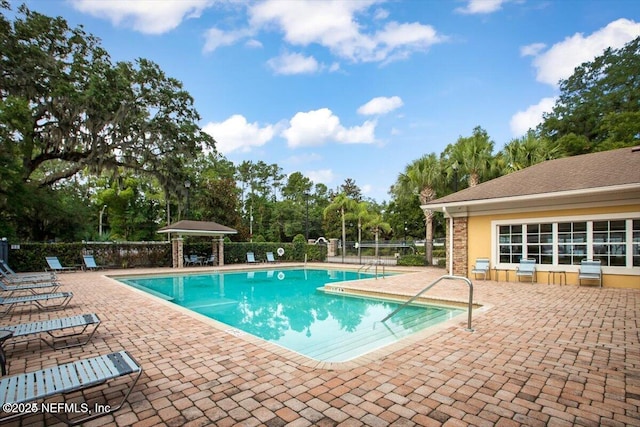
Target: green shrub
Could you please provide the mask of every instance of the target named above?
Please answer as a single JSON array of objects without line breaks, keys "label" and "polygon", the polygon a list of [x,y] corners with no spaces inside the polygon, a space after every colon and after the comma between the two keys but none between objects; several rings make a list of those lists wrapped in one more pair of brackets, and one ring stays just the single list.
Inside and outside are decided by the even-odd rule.
[{"label": "green shrub", "polygon": [[400,257],[397,261],[397,265],[402,266],[427,266],[426,261],[424,256],[417,254],[413,254],[409,255],[405,255]]}]

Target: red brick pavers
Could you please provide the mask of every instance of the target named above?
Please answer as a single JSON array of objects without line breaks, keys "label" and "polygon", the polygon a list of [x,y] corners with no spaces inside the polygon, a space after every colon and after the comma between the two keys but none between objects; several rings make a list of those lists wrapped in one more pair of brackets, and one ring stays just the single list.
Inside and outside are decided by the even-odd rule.
[{"label": "red brick pavers", "polygon": [[[91,343],[81,348],[53,351],[37,343],[7,345],[10,374],[122,349],[130,351],[146,370],[126,405],[114,414],[89,422],[89,426],[205,426],[409,426],[466,425],[487,426],[640,425],[640,291],[634,290],[487,281],[474,281],[475,302],[484,305],[473,312],[473,332],[466,331],[466,315],[453,319],[449,323],[353,361],[340,364],[320,363],[295,355],[250,336],[230,333],[230,329],[137,291],[104,276],[111,271],[61,274],[64,290],[73,290],[75,297],[68,309],[47,313],[25,310],[0,318],[0,325],[94,311],[103,321]],[[443,270],[427,269],[418,272],[362,282],[352,287],[411,295],[442,274]],[[427,293],[434,297],[466,301],[468,291],[465,283],[444,281]],[[115,386],[81,396],[75,400],[117,396],[122,387]],[[58,421],[50,415],[23,417],[23,425],[54,424]],[[139,269],[124,273],[143,273]]]}]

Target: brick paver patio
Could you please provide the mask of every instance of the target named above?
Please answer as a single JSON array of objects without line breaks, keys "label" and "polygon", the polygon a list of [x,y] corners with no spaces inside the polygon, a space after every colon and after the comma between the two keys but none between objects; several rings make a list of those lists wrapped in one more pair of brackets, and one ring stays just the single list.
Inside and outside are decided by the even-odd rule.
[{"label": "brick paver patio", "polygon": [[[466,315],[356,360],[340,364],[315,362],[246,335],[234,334],[221,325],[116,282],[105,274],[143,273],[143,270],[69,273],[60,275],[64,290],[74,291],[75,297],[67,309],[45,313],[27,309],[0,318],[1,325],[95,311],[103,321],[92,341],[83,347],[55,351],[35,341],[26,344],[6,343],[10,373],[17,373],[126,348],[141,364],[145,371],[129,399],[130,403],[114,414],[90,421],[89,426],[209,426],[434,426],[438,425],[517,426],[604,426],[640,425],[640,290],[631,290],[474,280],[474,301],[484,306],[473,313],[473,332],[466,331]],[[356,288],[409,295],[415,293],[444,272],[435,268],[352,285]],[[434,297],[466,301],[468,289],[464,283],[446,281],[426,294]],[[121,395],[122,387],[118,384],[72,398],[80,403]],[[23,425],[60,424],[51,414],[23,417]],[[173,272],[167,269],[152,272]]]}]

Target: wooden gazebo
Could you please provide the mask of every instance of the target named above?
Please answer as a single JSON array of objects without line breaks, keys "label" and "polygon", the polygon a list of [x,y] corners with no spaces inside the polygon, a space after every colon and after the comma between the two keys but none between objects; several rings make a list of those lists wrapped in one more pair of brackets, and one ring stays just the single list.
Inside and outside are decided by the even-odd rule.
[{"label": "wooden gazebo", "polygon": [[216,255],[218,265],[224,265],[224,236],[232,234],[237,234],[237,230],[225,226],[211,221],[204,221],[182,220],[159,229],[158,233],[170,234],[175,235],[171,238],[172,244],[172,264],[173,268],[182,268],[184,265],[184,247],[183,245],[184,241],[182,236],[188,235],[193,236],[210,236],[213,238],[212,245],[212,254]]}]

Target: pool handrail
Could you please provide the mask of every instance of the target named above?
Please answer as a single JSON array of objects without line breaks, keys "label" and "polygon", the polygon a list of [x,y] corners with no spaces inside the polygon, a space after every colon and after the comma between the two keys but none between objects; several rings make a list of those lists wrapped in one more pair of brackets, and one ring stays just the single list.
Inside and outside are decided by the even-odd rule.
[{"label": "pool handrail", "polygon": [[473,296],[473,286],[471,280],[465,277],[461,276],[445,275],[440,277],[431,283],[399,307],[384,318],[381,322],[384,322],[390,318],[403,309],[419,297],[438,283],[443,280],[447,279],[456,280],[460,280],[464,281],[468,284],[469,288],[468,317],[467,327],[465,330],[472,332],[474,331],[472,327],[472,318]]}]

